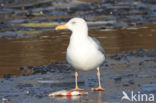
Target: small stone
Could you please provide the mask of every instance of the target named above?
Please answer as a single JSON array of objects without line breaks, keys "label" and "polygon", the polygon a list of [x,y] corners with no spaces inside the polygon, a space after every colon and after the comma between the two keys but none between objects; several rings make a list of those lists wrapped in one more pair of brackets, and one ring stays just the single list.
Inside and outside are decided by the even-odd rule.
[{"label": "small stone", "polygon": [[140,62],[139,65],[143,65],[144,63],[145,62]]},{"label": "small stone", "polygon": [[9,79],[13,76],[10,74],[5,74],[4,73],[3,78],[8,79]]},{"label": "small stone", "polygon": [[128,86],[130,85],[128,84],[123,84],[123,86],[127,87]]},{"label": "small stone", "polygon": [[113,78],[115,81],[121,81],[122,77],[121,76],[117,76]]},{"label": "small stone", "polygon": [[129,80],[128,83],[131,84],[135,84],[134,80]]},{"label": "small stone", "polygon": [[2,98],[2,103],[7,103],[9,100],[6,98]]},{"label": "small stone", "polygon": [[33,85],[31,84],[21,84],[19,83],[16,87],[21,89],[24,88],[29,87],[33,87]]},{"label": "small stone", "polygon": [[113,77],[113,78],[116,84],[117,83],[121,83],[122,77],[120,76],[115,76],[117,77]]},{"label": "small stone", "polygon": [[110,65],[106,64],[105,63],[105,67],[108,67]]},{"label": "small stone", "polygon": [[25,90],[24,92],[27,96],[30,92],[28,90]]}]

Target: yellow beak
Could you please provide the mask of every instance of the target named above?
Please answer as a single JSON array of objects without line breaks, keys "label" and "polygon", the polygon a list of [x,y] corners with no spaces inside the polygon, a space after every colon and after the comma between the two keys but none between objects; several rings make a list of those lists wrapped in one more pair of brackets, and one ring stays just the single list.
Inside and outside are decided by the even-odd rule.
[{"label": "yellow beak", "polygon": [[67,25],[60,25],[56,27],[55,30],[60,30],[69,28],[67,26]]}]

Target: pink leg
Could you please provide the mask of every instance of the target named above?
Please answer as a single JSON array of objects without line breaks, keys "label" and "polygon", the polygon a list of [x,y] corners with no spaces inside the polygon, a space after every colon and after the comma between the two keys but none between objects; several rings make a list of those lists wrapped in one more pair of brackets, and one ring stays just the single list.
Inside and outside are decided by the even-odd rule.
[{"label": "pink leg", "polygon": [[83,91],[85,89],[80,89],[78,86],[77,80],[78,74],[79,73],[75,72],[75,88],[71,90],[74,91]]},{"label": "pink leg", "polygon": [[97,73],[98,81],[99,85],[98,88],[93,88],[90,90],[97,91],[104,91],[106,89],[102,88],[101,84],[100,75],[100,71],[98,66],[97,68]]}]

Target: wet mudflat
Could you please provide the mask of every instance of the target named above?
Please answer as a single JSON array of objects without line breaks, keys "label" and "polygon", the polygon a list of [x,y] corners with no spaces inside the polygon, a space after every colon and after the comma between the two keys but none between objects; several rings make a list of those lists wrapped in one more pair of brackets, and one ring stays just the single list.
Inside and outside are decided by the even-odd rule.
[{"label": "wet mudflat", "polygon": [[[143,94],[152,94],[156,95],[156,50],[151,50],[139,49],[139,50],[124,52],[108,56],[105,62],[101,67],[101,71],[102,85],[106,90],[102,92],[94,92],[90,91],[90,88],[97,87],[98,83],[97,84],[96,70],[85,72],[79,70],[79,86],[89,92],[88,96],[84,96],[62,97],[48,97],[48,94],[55,91],[65,89],[70,89],[74,88],[74,69],[66,62],[60,62],[49,64],[49,65],[22,67],[19,69],[26,75],[20,76],[6,76],[5,78],[1,78],[0,86],[0,94],[1,102],[3,98],[8,99],[8,103],[21,103],[63,103],[92,103],[106,103],[104,102],[111,103],[120,103],[123,95],[121,91],[125,91],[130,97],[131,90],[136,94],[140,93]],[[130,102],[126,100],[121,101],[124,103]],[[139,102],[142,103],[147,103],[145,102]]]},{"label": "wet mudflat", "polygon": [[4,40],[12,39],[25,38],[31,38],[35,37],[39,34],[45,32],[54,31],[53,27],[54,27],[60,23],[67,22],[70,18],[75,17],[81,17],[87,20],[88,23],[90,28],[98,29],[100,28],[104,29],[105,28],[113,28],[126,27],[152,23],[156,21],[156,6],[155,8],[156,1],[154,0],[99,0],[93,0],[93,3],[89,0],[43,0],[45,1],[39,0],[26,0],[28,1],[22,0],[1,0],[0,3],[0,38]]},{"label": "wet mudflat", "polygon": [[[150,93],[156,95],[156,27],[156,4],[155,0],[93,0],[91,3],[90,0],[43,0],[45,1],[37,0],[0,0],[0,78],[0,90],[0,102],[5,103],[31,103],[106,103],[120,103],[124,91],[130,96],[131,90],[135,93],[150,94]],[[74,69],[65,60],[66,49],[68,45],[69,39],[71,32],[67,31],[55,32],[55,26],[61,23],[64,23],[71,18],[76,16],[81,17],[86,19],[89,26],[89,34],[94,37],[100,40],[105,50],[106,59],[105,63],[101,65],[101,70],[102,86],[107,89],[103,92],[94,92],[90,91],[90,88],[97,87],[97,83],[96,70],[87,72],[79,71],[79,86],[89,92],[88,96],[61,97],[57,98],[48,97],[48,94],[55,91],[65,89],[70,89],[74,88]],[[122,100],[126,103],[130,101]],[[148,103],[145,100],[143,103]]]},{"label": "wet mudflat", "polygon": [[90,35],[95,37],[101,41],[107,55],[114,53],[119,53],[123,51],[134,50],[141,48],[150,49],[155,49],[155,38],[156,30],[155,32],[156,13],[155,0],[150,0],[146,1],[142,0],[139,1],[135,0],[117,0],[95,0],[91,2],[88,0],[60,0],[62,1],[54,0],[43,0],[45,1],[37,0],[38,1],[29,0],[25,1],[25,0],[7,0],[3,1],[0,1],[0,61],[0,66],[1,70],[0,77],[4,74],[13,74],[20,75],[20,71],[17,69],[21,66],[46,65],[52,62],[63,61],[65,60],[65,53],[69,40],[70,32],[56,32],[54,28],[59,24],[67,22],[70,18],[75,17],[81,17],[86,19],[88,23],[90,31]]},{"label": "wet mudflat", "polygon": [[[27,66],[42,65],[46,65],[52,62],[62,61],[66,60],[66,48],[67,48],[71,32],[62,31],[60,32],[47,32],[38,36],[38,37],[30,39],[26,39],[8,40],[0,40],[0,49],[1,47],[0,56],[0,63],[1,71],[0,75],[7,74],[14,74],[19,75],[20,73],[21,72],[17,69],[21,66]],[[107,56],[114,53],[119,53],[123,51],[135,50],[140,48],[151,49],[155,49],[156,43],[156,28],[156,24],[146,24],[146,25],[134,27],[131,27],[123,29],[103,29],[97,30],[93,29],[89,31],[89,34],[94,37],[95,37],[101,41],[102,45],[104,48]]]}]

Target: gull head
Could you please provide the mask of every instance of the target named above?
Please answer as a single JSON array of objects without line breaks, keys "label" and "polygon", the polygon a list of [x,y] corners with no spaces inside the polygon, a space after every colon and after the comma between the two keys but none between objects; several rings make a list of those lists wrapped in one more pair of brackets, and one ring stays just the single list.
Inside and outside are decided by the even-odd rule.
[{"label": "gull head", "polygon": [[56,29],[57,30],[68,29],[72,31],[72,32],[79,31],[77,32],[84,31],[88,31],[88,27],[86,21],[84,19],[80,18],[73,18],[69,20],[66,24],[57,26]]}]

